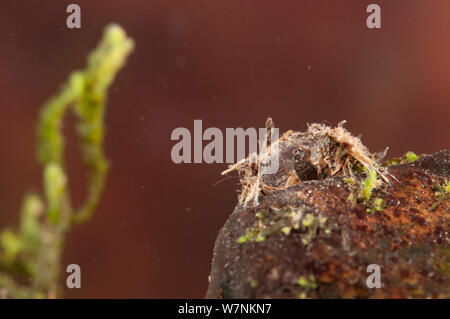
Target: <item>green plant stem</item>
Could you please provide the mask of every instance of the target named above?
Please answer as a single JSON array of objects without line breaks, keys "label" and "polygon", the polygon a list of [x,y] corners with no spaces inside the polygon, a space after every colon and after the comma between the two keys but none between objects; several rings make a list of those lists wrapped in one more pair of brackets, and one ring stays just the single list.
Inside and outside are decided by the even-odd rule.
[{"label": "green plant stem", "polygon": [[[123,66],[135,44],[118,25],[109,25],[105,30],[103,38],[96,49],[89,55],[86,70],[73,72],[59,94],[53,97],[43,106],[38,125],[38,157],[43,166],[44,201],[37,196],[26,197],[21,220],[22,226],[17,234],[9,230],[2,232],[0,236],[3,251],[0,250],[0,271],[6,272],[3,264],[10,266],[21,264],[31,278],[31,286],[28,295],[36,297],[41,296],[55,298],[59,295],[59,280],[61,269],[61,261],[66,235],[73,225],[86,221],[91,217],[102,194],[109,165],[104,153],[105,124],[104,119],[107,91],[117,73]],[[77,131],[80,138],[83,160],[88,172],[88,195],[82,206],[75,210],[70,199],[70,192],[67,185],[68,176],[65,170],[64,155],[64,138],[62,131],[64,117],[68,110],[75,112],[78,120]],[[10,278],[0,280],[0,289],[14,281]],[[13,293],[20,290],[10,288],[7,292],[13,297],[22,295]],[[0,279],[9,277],[2,273]]]}]

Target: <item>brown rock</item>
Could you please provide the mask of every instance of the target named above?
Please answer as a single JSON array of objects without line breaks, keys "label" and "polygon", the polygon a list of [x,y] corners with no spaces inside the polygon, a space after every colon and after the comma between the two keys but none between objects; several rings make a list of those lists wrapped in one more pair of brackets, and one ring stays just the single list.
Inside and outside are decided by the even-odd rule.
[{"label": "brown rock", "polygon": [[[397,179],[373,192],[370,200],[360,200],[355,204],[348,199],[352,189],[342,176],[304,182],[262,198],[258,206],[249,208],[237,207],[219,233],[215,246],[209,285],[205,298],[430,298],[450,298],[450,206],[448,193],[440,193],[449,177],[450,159],[450,150],[445,150],[432,155],[425,155],[415,162],[387,167],[388,171]],[[365,281],[370,274],[366,270],[369,263],[381,266],[381,288],[368,288]],[[359,177],[363,182],[365,177],[362,172]]]}]

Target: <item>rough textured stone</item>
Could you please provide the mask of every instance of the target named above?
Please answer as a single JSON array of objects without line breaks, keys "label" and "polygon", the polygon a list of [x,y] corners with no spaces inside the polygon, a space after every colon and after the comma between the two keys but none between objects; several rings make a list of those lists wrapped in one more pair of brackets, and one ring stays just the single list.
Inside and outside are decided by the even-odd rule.
[{"label": "rough textured stone", "polygon": [[[448,194],[439,198],[437,186],[442,185],[449,179],[450,151],[444,150],[432,155],[426,155],[411,163],[391,166],[387,169],[398,180],[386,185],[372,194],[372,199],[382,200],[383,208],[374,209],[374,201],[353,203],[348,198],[352,191],[342,176],[323,180],[308,181],[264,197],[257,208],[237,207],[219,233],[215,246],[209,285],[205,298],[404,298],[408,297],[425,298],[450,298],[450,217],[450,207]],[[365,271],[369,264],[380,264],[382,288],[370,290],[366,285],[366,279],[370,274]],[[293,221],[299,224],[298,229],[291,228]]]}]

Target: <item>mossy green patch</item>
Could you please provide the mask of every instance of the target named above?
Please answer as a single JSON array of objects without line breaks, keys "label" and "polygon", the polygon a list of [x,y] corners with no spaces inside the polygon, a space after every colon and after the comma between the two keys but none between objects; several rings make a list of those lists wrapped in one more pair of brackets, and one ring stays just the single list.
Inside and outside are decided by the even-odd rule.
[{"label": "mossy green patch", "polygon": [[403,157],[395,158],[391,158],[387,160],[383,163],[383,166],[389,166],[402,164],[409,163],[413,162],[419,159],[420,156],[411,151],[409,151],[402,156]]},{"label": "mossy green patch", "polygon": [[417,160],[418,158],[418,157],[414,152],[410,151],[405,154],[405,155],[407,162],[413,162]]},{"label": "mossy green patch", "polygon": [[251,277],[249,277],[248,279],[249,285],[250,283],[251,288],[255,289],[258,285],[258,281],[254,279]]},{"label": "mossy green patch", "polygon": [[318,228],[322,228],[327,221],[327,217],[316,216],[312,213],[306,213],[307,209],[303,207],[287,207],[282,209],[272,208],[270,213],[261,211],[257,212],[257,221],[255,221],[253,225],[248,228],[246,233],[236,239],[237,243],[242,244],[249,242],[262,242],[272,235],[278,233],[288,236],[294,232],[300,234],[302,242],[306,247],[316,235]]},{"label": "mossy green patch", "polygon": [[366,178],[364,182],[363,195],[366,201],[367,199],[367,202],[370,198],[372,194],[373,189],[375,188],[377,179],[377,175],[375,171],[373,170],[371,171],[369,171]]},{"label": "mossy green patch", "polygon": [[311,274],[312,275],[306,276],[300,276],[297,282],[302,288],[313,289],[317,289],[317,285],[316,281],[315,276]]},{"label": "mossy green patch", "polygon": [[436,184],[433,188],[435,191],[435,196],[438,200],[430,207],[430,211],[432,211],[438,207],[440,203],[444,202],[443,201],[448,199],[450,195],[450,183],[446,178],[443,185]]}]

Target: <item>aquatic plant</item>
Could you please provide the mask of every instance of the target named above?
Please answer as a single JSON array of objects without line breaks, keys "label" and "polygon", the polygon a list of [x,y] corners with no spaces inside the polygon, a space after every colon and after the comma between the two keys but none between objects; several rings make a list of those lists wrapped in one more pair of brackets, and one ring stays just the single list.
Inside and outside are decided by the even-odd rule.
[{"label": "aquatic plant", "polygon": [[[43,167],[43,196],[34,193],[26,194],[23,202],[20,223],[17,229],[7,228],[0,233],[0,297],[15,298],[55,298],[60,294],[59,283],[61,268],[61,258],[67,233],[74,225],[87,221],[94,212],[103,190],[109,166],[104,153],[105,125],[104,121],[107,92],[117,73],[123,66],[134,45],[133,40],[129,38],[119,25],[110,25],[105,28],[103,37],[96,49],[89,55],[86,68],[72,73],[57,95],[49,99],[42,108],[38,124],[38,158]],[[68,176],[65,168],[64,153],[64,137],[61,131],[64,117],[68,111],[74,112],[78,120],[77,131],[81,143],[82,159],[88,173],[87,197],[81,207],[74,208],[70,198],[70,191],[67,184]],[[27,284],[20,286],[17,282],[17,277],[24,277]]]}]

